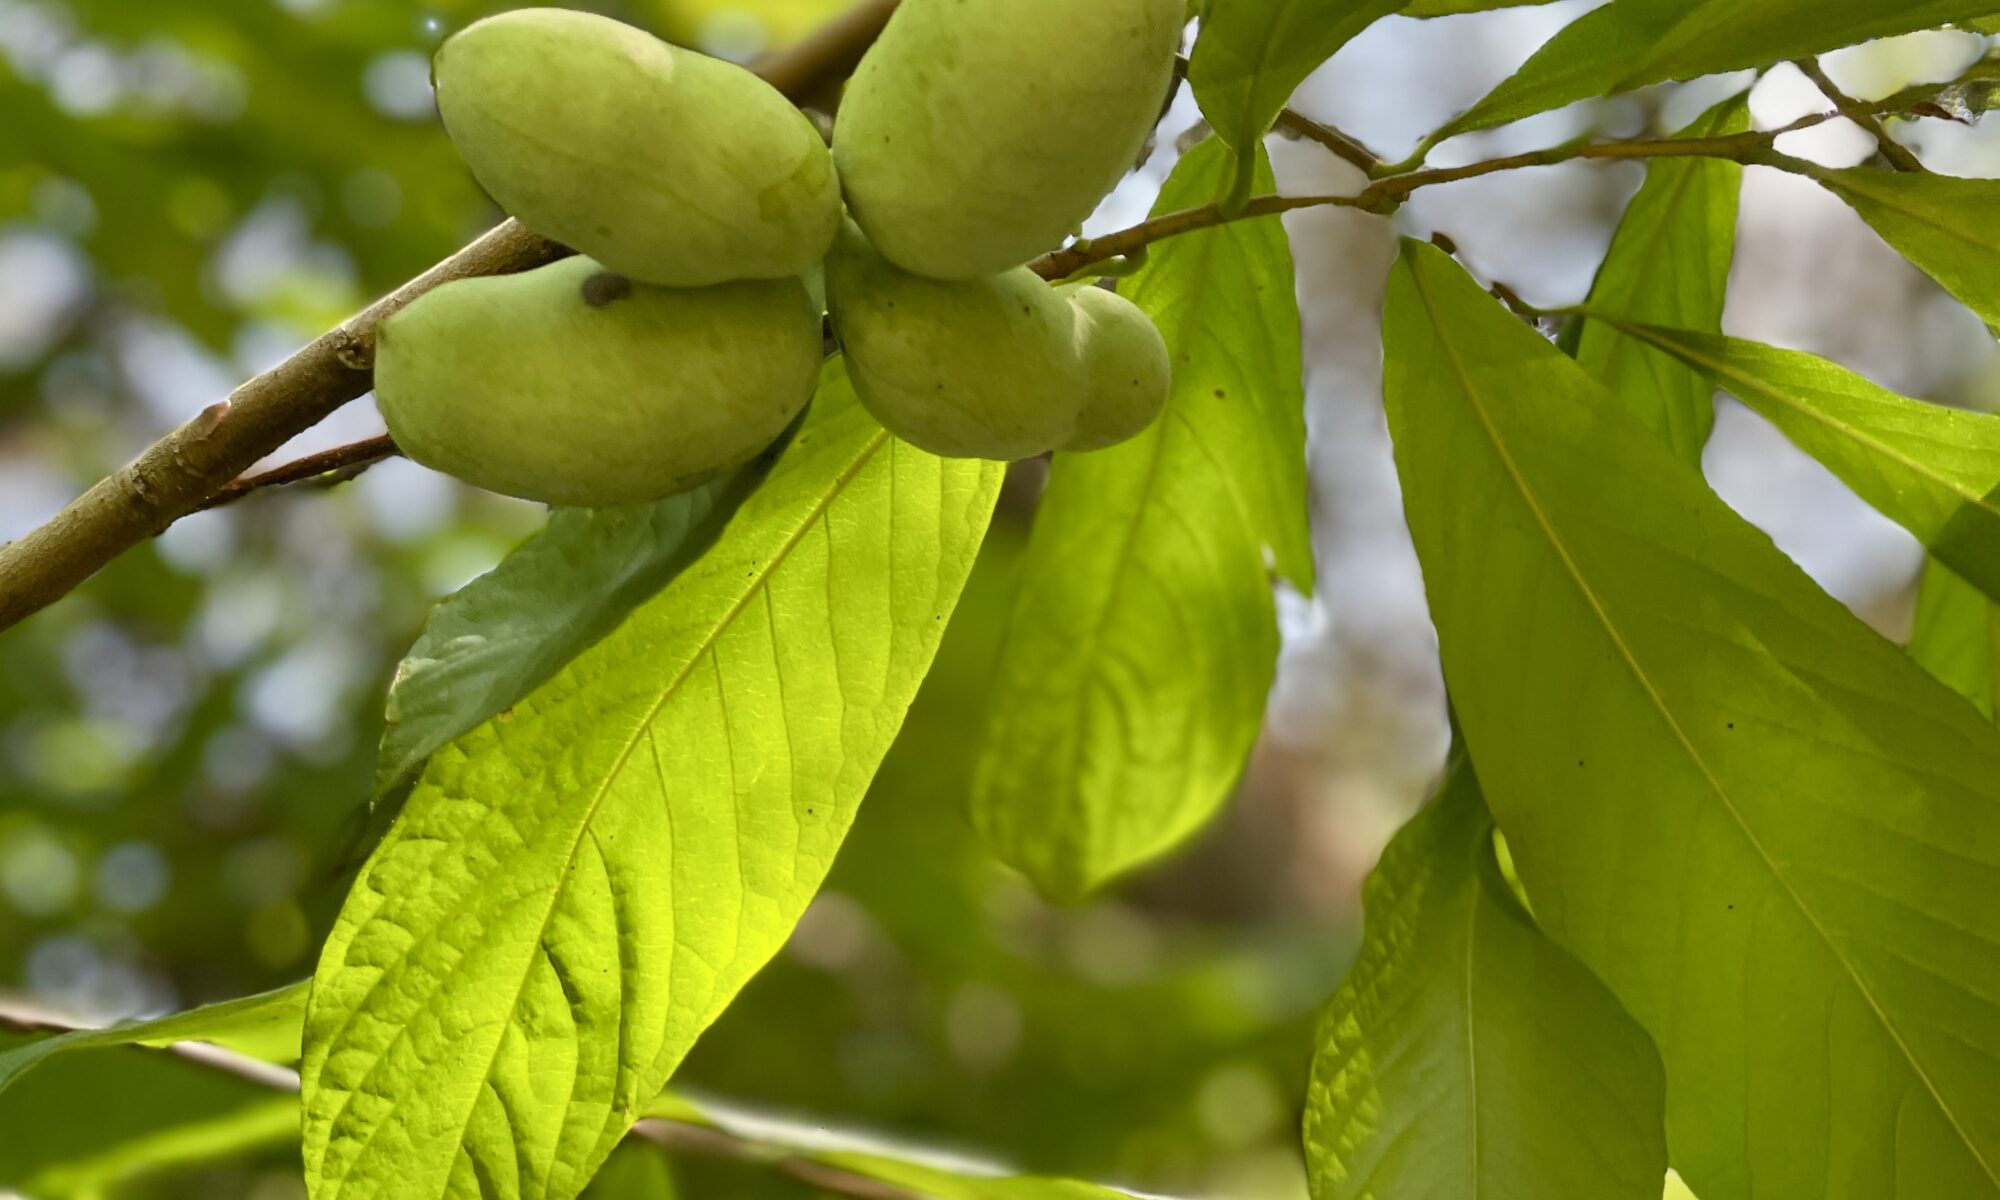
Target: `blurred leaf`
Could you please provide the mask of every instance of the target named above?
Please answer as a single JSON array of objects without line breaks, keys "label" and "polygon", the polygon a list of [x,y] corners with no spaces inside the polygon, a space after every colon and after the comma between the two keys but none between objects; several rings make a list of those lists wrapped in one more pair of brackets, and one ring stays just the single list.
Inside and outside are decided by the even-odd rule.
[{"label": "blurred leaf", "polygon": [[[1729,160],[1661,159],[1648,165],[1646,182],[1626,210],[1586,303],[1589,309],[1671,327],[1719,331],[1734,251],[1742,166]],[[1600,322],[1584,319],[1575,357],[1580,365],[1683,458],[1698,464],[1714,422],[1714,386],[1693,371]],[[1679,134],[1683,137],[1725,135],[1749,129],[1747,93],[1718,103]]]},{"label": "blurred leaf", "polygon": [[705,1028],[784,941],[827,869],[929,663],[988,521],[1003,470],[998,464],[935,459],[889,437],[863,413],[836,362],[806,423],[709,552],[608,636],[514,708],[438,753],[353,889],[323,953],[308,1014],[304,1077],[306,1178],[316,1198],[392,1186],[398,1196],[574,1197]]},{"label": "blurred leaf", "polygon": [[[1057,456],[1036,523],[988,711],[971,800],[974,822],[998,853],[1052,897],[1075,901],[1108,879],[1174,848],[1213,815],[1231,789],[1258,731],[1279,648],[1265,549],[1271,545],[1280,574],[1307,588],[1312,572],[1306,517],[1300,342],[1291,262],[1283,226],[1263,219],[1204,231],[1162,244],[1127,292],[1162,328],[1176,368],[1168,412],[1144,434],[1109,451]],[[1202,202],[1229,170],[1227,148],[1211,140],[1184,158],[1159,200],[1160,212]]]},{"label": "blurred leaf", "polygon": [[[1260,157],[1252,152],[1303,81],[1352,38],[1377,19],[1396,11],[1405,0],[1213,0],[1204,14],[1190,59],[1188,78],[1202,111],[1223,141],[1236,151],[1235,196],[1245,199]],[[1206,196],[1189,198],[1196,202],[1214,198],[1215,191]]]},{"label": "blurred leaf", "polygon": [[2000,180],[1959,178],[1927,172],[1894,172],[1860,168],[1834,170],[1783,157],[1775,164],[1809,175],[1850,205],[1887,243],[1991,325],[2000,325],[2000,229],[1991,216],[2000,205]]},{"label": "blurred leaf", "polygon": [[1974,703],[1984,714],[1995,715],[1995,681],[2000,678],[2000,606],[1933,557],[1926,560],[1909,649],[1913,657],[1937,678]]},{"label": "blurred leaf", "polygon": [[1550,3],[1552,0],[1414,0],[1401,10],[1401,15],[1418,18],[1427,18],[1518,7],[1535,6]]},{"label": "blurred leaf", "polygon": [[673,1175],[664,1154],[653,1147],[628,1141],[613,1153],[582,1194],[585,1200],[675,1200],[677,1193]]},{"label": "blurred leaf", "polygon": [[309,981],[302,981],[287,987],[149,1020],[98,1029],[81,1029],[40,1038],[0,1054],[0,1092],[50,1056],[63,1052],[117,1046],[161,1047],[179,1042],[197,1041],[218,1045],[263,1061],[278,1063],[294,1061],[299,1057],[300,1035]]},{"label": "blurred leaf", "polygon": [[1467,1197],[1588,1197],[1592,1200],[1655,1200],[1666,1169],[1663,1084],[1658,1056],[1646,1035],[1588,970],[1546,938],[1515,900],[1495,858],[1488,815],[1472,767],[1460,757],[1450,768],[1440,796],[1398,833],[1365,885],[1366,935],[1360,957],[1322,1014],[1305,1118],[1305,1144],[1315,1200],[1460,1200]]},{"label": "blurred leaf", "polygon": [[297,1143],[299,1113],[297,1096],[278,1095],[247,1103],[236,1111],[205,1119],[185,1119],[170,1101],[161,1104],[166,1127],[127,1140],[101,1139],[100,1151],[45,1165],[20,1185],[27,1194],[40,1197],[76,1197],[80,1200],[102,1196],[105,1189],[139,1177],[207,1163],[234,1161],[254,1152]]},{"label": "blurred leaf", "polygon": [[1541,925],[1604,980],[1658,1043],[1666,1066],[1673,1163],[1706,1200],[1775,1196],[2000,1196],[2000,977],[1993,969],[2000,922],[2000,732],[1818,588],[1761,533],[1724,506],[1692,467],[1611,410],[1598,386],[1435,248],[1409,243],[1390,283],[1386,332],[1388,408],[1402,486],[1456,714]]},{"label": "blurred leaf", "polygon": [[1811,355],[1715,335],[1616,322],[1622,330],[1688,364],[1771,422],[1801,449],[1818,460],[1870,504],[1913,534],[1947,565],[1991,597],[2000,598],[2000,417],[1921,402],[1894,394],[1837,365]]},{"label": "blurred leaf", "polygon": [[784,1150],[808,1162],[856,1175],[929,1200],[1128,1200],[1132,1193],[1092,1183],[1012,1174],[993,1164],[832,1128],[820,1123],[805,1124],[751,1111],[709,1099],[667,1094],[657,1099],[645,1115],[719,1131],[769,1152]]},{"label": "blurred leaf", "polygon": [[[0,1191],[16,1189],[42,1200],[71,1195],[95,1196],[113,1185],[177,1167],[222,1160],[238,1160],[296,1143],[298,1126],[297,1098],[170,1054],[138,1054],[127,1048],[102,1047],[57,1055],[0,1095]],[[18,1052],[22,1045],[14,1035],[0,1033],[0,1049]]]},{"label": "blurred leaf", "polygon": [[378,798],[409,782],[438,748],[515,704],[579,653],[611,631],[626,615],[699,558],[714,541],[737,507],[758,487],[785,444],[782,439],[755,461],[704,487],[642,507],[554,511],[546,527],[491,571],[437,606],[391,683],[376,783]]},{"label": "blurred leaf", "polygon": [[1566,26],[1498,88],[1425,141],[1426,148],[1452,135],[1511,122],[1575,102],[1667,81],[1769,65],[1881,37],[1932,28],[1991,12],[1993,0],[1912,0],[1888,4],[1873,0],[1615,0]]}]

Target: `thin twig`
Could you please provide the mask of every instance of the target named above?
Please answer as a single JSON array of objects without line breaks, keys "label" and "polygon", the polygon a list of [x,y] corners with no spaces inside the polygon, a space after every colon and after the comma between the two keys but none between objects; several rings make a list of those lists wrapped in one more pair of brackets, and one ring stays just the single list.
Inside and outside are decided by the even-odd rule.
[{"label": "thin twig", "polygon": [[[254,464],[371,387],[375,328],[389,315],[436,286],[459,278],[520,272],[565,257],[569,251],[509,220],[265,373],[255,377],[144,452],[137,460],[96,484],[41,527],[0,548],[0,631],[64,596],[118,555],[196,510]],[[797,46],[757,66],[758,73],[795,101],[808,100],[849,72],[886,22],[896,0],[873,0]]]},{"label": "thin twig", "polygon": [[1317,143],[1365,173],[1372,175],[1381,165],[1380,159],[1358,141],[1332,125],[1309,118],[1287,107],[1279,114],[1278,127]]},{"label": "thin twig", "polygon": [[298,485],[331,486],[351,479],[369,466],[400,453],[392,438],[386,434],[310,455],[261,473],[242,477],[227,484],[193,511],[204,511],[232,503],[259,490]]},{"label": "thin twig", "polygon": [[1849,96],[1835,85],[1816,58],[1803,57],[1793,62],[1840,113],[1875,139],[1883,156],[1898,172],[1921,172],[1926,169],[1914,153],[1891,136],[1881,118],[1867,106]]},{"label": "thin twig", "polygon": [[1453,167],[1419,170],[1384,178],[1351,195],[1255,196],[1238,214],[1227,214],[1220,206],[1211,205],[1163,214],[1122,231],[1076,242],[1042,257],[1031,266],[1045,278],[1062,279],[1082,273],[1097,264],[1134,253],[1158,241],[1235,221],[1322,207],[1347,207],[1380,214],[1391,211],[1419,189],[1514,170],[1582,160],[1639,160],[1674,157],[1709,157],[1743,161],[1769,161],[1775,138],[1837,117],[1837,112],[1806,116],[1780,129],[1710,137],[1601,143],[1575,143]]},{"label": "thin twig", "polygon": [[635,1123],[629,1135],[673,1151],[767,1166],[817,1189],[862,1200],[928,1200],[924,1195],[836,1167],[830,1166],[791,1152],[746,1139],[734,1133],[686,1122],[649,1118]]}]

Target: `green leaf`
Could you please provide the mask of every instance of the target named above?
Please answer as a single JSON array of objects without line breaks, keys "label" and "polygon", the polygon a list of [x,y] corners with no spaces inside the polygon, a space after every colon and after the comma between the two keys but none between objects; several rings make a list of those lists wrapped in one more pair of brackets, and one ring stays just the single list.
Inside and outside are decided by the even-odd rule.
[{"label": "green leaf", "polygon": [[780,946],[824,877],[934,652],[990,517],[1004,468],[994,463],[939,460],[891,438],[862,411],[836,361],[805,424],[706,555],[521,703],[438,752],[355,885],[324,948],[308,1011],[303,1069],[305,1174],[314,1197],[574,1197],[702,1032]]},{"label": "green leaf", "polygon": [[[1112,877],[1172,849],[1214,814],[1233,786],[1260,725],[1279,647],[1265,547],[1282,574],[1304,588],[1312,575],[1306,509],[1299,325],[1288,245],[1281,225],[1267,219],[1224,226],[1161,244],[1126,291],[1162,328],[1175,364],[1174,390],[1165,416],[1143,435],[1109,451],[1057,456],[1032,537],[989,705],[971,801],[974,822],[997,852],[1052,897],[1073,901]],[[1229,170],[1226,149],[1212,140],[1185,157],[1160,199],[1162,212],[1201,202]]]},{"label": "green leaf", "polygon": [[1494,10],[1498,9],[1542,5],[1552,0],[1414,0],[1401,10],[1401,15],[1416,18],[1428,18]]},{"label": "green leaf", "polygon": [[1496,862],[1488,817],[1472,768],[1461,758],[1453,763],[1439,798],[1405,827],[1388,847],[1365,887],[1366,936],[1357,961],[1321,1015],[1303,1128],[1314,1200],[1462,1200],[1469,1197],[1588,1197],[1592,1200],[1657,1200],[1667,1167],[1662,1070],[1652,1044],[1595,977],[1542,934],[1516,901]]},{"label": "green leaf", "polygon": [[1867,502],[1912,533],[1941,560],[1991,597],[2000,598],[2000,417],[1925,403],[1896,395],[1835,364],[1804,353],[1714,335],[1620,323],[1620,328],[1688,364],[1770,421],[1796,445],[1823,464]]},{"label": "green leaf", "polygon": [[[1203,113],[1223,141],[1236,151],[1235,190],[1245,196],[1258,158],[1251,153],[1304,80],[1352,38],[1376,20],[1396,11],[1406,0],[1213,0],[1203,17],[1189,63],[1188,80]],[[1197,203],[1213,198],[1215,191],[1206,196],[1190,197]]]},{"label": "green leaf", "polygon": [[[103,1136],[94,1151],[48,1163],[19,1183],[25,1194],[40,1197],[100,1197],[108,1189],[148,1175],[209,1163],[236,1161],[249,1155],[297,1142],[299,1111],[296,1095],[276,1095],[250,1100],[237,1109],[209,1117],[187,1117],[176,1096],[159,1096],[163,1116],[162,1127],[137,1136],[123,1138]],[[71,1119],[88,1123],[92,1118],[88,1112],[76,1112]]]},{"label": "green leaf", "polygon": [[612,630],[633,609],[702,555],[746,496],[759,485],[784,444],[783,439],[755,461],[702,488],[649,505],[615,509],[554,511],[546,527],[488,573],[438,605],[398,670],[390,691],[375,788],[378,798],[410,782],[435,750],[513,705],[572,658]]},{"label": "green leaf", "polygon": [[[1733,161],[1690,159],[1660,159],[1648,166],[1645,184],[1627,208],[1586,303],[1591,310],[1674,327],[1719,331],[1733,256],[1743,167]],[[1690,462],[1698,463],[1714,422],[1713,385],[1692,371],[1603,323],[1585,318],[1575,359],[1632,413]],[[1737,134],[1750,127],[1747,94],[1721,102],[1681,132],[1684,138]]]},{"label": "green leaf", "polygon": [[1909,650],[1918,663],[1989,716],[1995,715],[1995,681],[2000,678],[2000,606],[1933,557],[1928,559],[1919,589],[1917,608]]},{"label": "green leaf", "polygon": [[934,1200],[1131,1200],[1135,1193],[1077,1180],[1021,1175],[994,1164],[829,1127],[820,1123],[805,1124],[756,1112],[713,1099],[664,1094],[655,1101],[647,1116],[723,1133],[771,1158],[782,1154],[888,1186],[890,1193]]},{"label": "green leaf", "polygon": [[1771,163],[1810,176],[1847,203],[1891,246],[1991,325],[2000,325],[2000,226],[1992,217],[2000,207],[2000,180],[1959,178],[1927,172],[1892,172],[1860,168],[1833,170],[1783,156],[1774,156]]},{"label": "green leaf", "polygon": [[43,1061],[62,1052],[117,1046],[161,1047],[181,1042],[206,1042],[267,1062],[291,1062],[300,1056],[300,1031],[305,1009],[308,983],[303,981],[280,989],[197,1008],[159,1018],[98,1029],[75,1029],[25,1043],[0,1054],[0,1092],[6,1089]]},{"label": "green leaf", "polygon": [[1661,82],[1767,65],[1886,36],[1936,27],[1993,12],[1992,0],[1758,0],[1615,0],[1569,24],[1488,96],[1426,140],[1426,148],[1449,136],[1514,121],[1575,102]]},{"label": "green leaf", "polygon": [[1574,363],[1497,304],[1439,250],[1409,243],[1390,283],[1386,326],[1388,407],[1402,486],[1451,695],[1473,760],[1541,925],[1607,983],[1658,1044],[1666,1066],[1673,1163],[1704,1198],[2000,1197],[2000,772],[2000,732],[1824,592],[1706,487],[1698,472],[1625,417]]},{"label": "green leaf", "polygon": [[610,1156],[602,1170],[597,1173],[584,1193],[584,1200],[676,1200],[677,1192],[671,1170],[663,1153],[654,1148],[628,1140]]}]

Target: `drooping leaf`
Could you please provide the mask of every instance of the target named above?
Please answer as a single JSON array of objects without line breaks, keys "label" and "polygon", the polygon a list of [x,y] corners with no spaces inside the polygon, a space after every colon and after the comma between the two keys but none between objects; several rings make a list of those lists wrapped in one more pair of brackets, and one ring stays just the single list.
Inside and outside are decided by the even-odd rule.
[{"label": "drooping leaf", "polygon": [[2000,605],[1934,558],[1928,558],[1919,588],[1917,608],[1908,650],[1924,668],[1991,717],[1995,712],[1995,682],[2000,679]]},{"label": "drooping leaf", "polygon": [[1003,471],[997,464],[939,460],[891,438],[862,411],[836,362],[805,424],[704,557],[523,701],[437,753],[354,887],[322,954],[308,1010],[303,1074],[305,1175],[314,1197],[574,1197],[705,1028],[781,945],[822,879],[929,663],[984,532]]},{"label": "drooping leaf", "polygon": [[1386,331],[1389,414],[1404,494],[1450,689],[1470,753],[1542,926],[1593,970],[1652,1035],[1665,1060],[1673,1163],[1704,1199],[2000,1197],[2000,731],[1825,593],[1708,489],[1697,472],[1623,415],[1574,363],[1497,304],[1440,251],[1411,243],[1391,280]]},{"label": "drooping leaf", "polygon": [[2000,228],[1991,215],[2000,207],[2000,180],[1959,178],[1928,172],[1896,172],[1859,168],[1834,170],[1786,157],[1775,157],[1773,163],[1810,176],[1851,206],[1886,242],[1991,325],[2000,325]]},{"label": "drooping leaf", "polygon": [[627,614],[702,555],[742,500],[756,488],[785,443],[782,439],[757,460],[704,487],[651,505],[599,510],[556,510],[545,528],[489,572],[438,605],[397,671],[388,696],[388,717],[379,756],[375,791],[380,797],[411,781],[436,750],[512,705],[617,625]]},{"label": "drooping leaf", "polygon": [[767,1154],[788,1153],[809,1162],[929,1200],[1132,1200],[1133,1192],[1078,1180],[1022,1175],[1000,1165],[855,1132],[768,1115],[711,1098],[668,1094],[656,1099],[647,1116],[721,1132]]},{"label": "drooping leaf", "polygon": [[303,981],[286,987],[144,1021],[96,1029],[76,1029],[38,1038],[0,1053],[0,1092],[51,1056],[64,1052],[118,1046],[162,1047],[180,1042],[207,1042],[268,1063],[292,1062],[298,1058],[308,983]]},{"label": "drooping leaf", "polygon": [[1899,396],[1834,363],[1807,354],[1715,335],[1617,322],[1634,337],[1675,356],[1759,413],[1873,506],[1917,537],[1941,560],[1988,595],[2000,599],[2000,417],[1930,404]]},{"label": "drooping leaf", "polygon": [[[1733,258],[1742,166],[1722,159],[1658,159],[1648,167],[1646,181],[1625,212],[1587,301],[1589,309],[1672,327],[1719,331]],[[1577,345],[1576,360],[1631,412],[1689,461],[1698,463],[1714,423],[1713,386],[1695,372],[1604,323],[1585,319]],[[1724,135],[1749,129],[1747,94],[1721,102],[1682,131],[1683,138]]]},{"label": "drooping leaf", "polygon": [[1489,95],[1427,139],[1426,146],[1456,134],[1506,123],[1582,100],[1662,82],[1767,65],[1886,36],[1937,27],[1994,11],[1990,0],[1760,0],[1615,0],[1568,25]]},{"label": "drooping leaf", "polygon": [[1655,1200],[1667,1168],[1662,1070],[1652,1043],[1589,970],[1544,936],[1513,896],[1495,858],[1488,817],[1472,767],[1461,758],[1454,762],[1438,799],[1396,835],[1365,888],[1366,935],[1358,960],[1321,1015],[1304,1125],[1308,1169],[1314,1200],[1461,1200],[1468,1197],[1587,1197],[1593,1200]]},{"label": "drooping leaf", "polygon": [[[1105,452],[1057,456],[1037,520],[994,684],[972,792],[974,822],[998,853],[1051,896],[1070,900],[1175,846],[1212,815],[1233,786],[1260,724],[1278,646],[1266,546],[1285,577],[1307,587],[1312,573],[1306,516],[1300,343],[1291,261],[1284,231],[1275,221],[1260,219],[1197,233],[1153,248],[1151,265],[1127,283],[1127,293],[1155,319],[1167,339],[1176,372],[1165,416],[1140,437]],[[1202,201],[1229,169],[1226,148],[1211,140],[1185,158],[1160,199],[1162,211]]]},{"label": "drooping leaf", "polygon": [[[1246,197],[1258,157],[1252,152],[1303,81],[1347,42],[1378,19],[1396,11],[1406,0],[1215,0],[1206,9],[1190,58],[1188,79],[1202,111],[1223,141],[1236,151],[1235,194]],[[1213,193],[1195,199],[1196,203],[1215,198]]]}]

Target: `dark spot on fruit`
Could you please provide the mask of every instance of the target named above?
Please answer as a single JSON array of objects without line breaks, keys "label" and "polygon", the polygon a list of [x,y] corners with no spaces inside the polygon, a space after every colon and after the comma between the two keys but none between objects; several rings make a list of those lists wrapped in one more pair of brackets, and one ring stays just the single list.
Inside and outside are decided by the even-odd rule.
[{"label": "dark spot on fruit", "polygon": [[583,301],[591,308],[601,308],[629,296],[632,290],[631,281],[625,276],[611,272],[598,272],[585,279],[580,290]]}]

